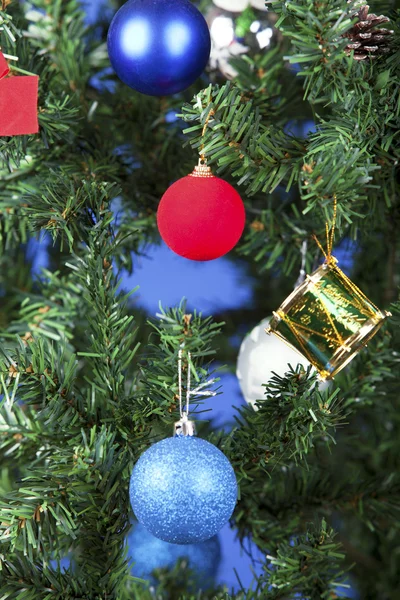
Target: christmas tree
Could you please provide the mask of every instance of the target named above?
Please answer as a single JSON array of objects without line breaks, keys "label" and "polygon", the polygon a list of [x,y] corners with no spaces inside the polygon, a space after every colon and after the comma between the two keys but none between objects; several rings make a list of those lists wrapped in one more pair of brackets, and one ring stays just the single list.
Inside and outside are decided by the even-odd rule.
[{"label": "christmas tree", "polygon": [[[106,43],[110,21],[123,2],[104,2],[89,21],[86,7],[75,0],[2,0],[0,14],[1,65],[0,74],[0,379],[1,408],[0,593],[1,600],[111,600],[165,598],[177,600],[330,599],[341,597],[387,600],[398,598],[400,587],[399,521],[400,511],[400,394],[399,283],[400,169],[399,37],[400,3],[396,0],[371,2],[369,7],[356,0],[273,0],[269,2],[198,2],[214,34],[211,62],[202,75],[186,89],[170,96],[145,96],[121,82],[111,68]],[[202,588],[185,560],[156,571],[150,585],[132,576],[126,544],[132,518],[128,484],[135,464],[152,445],[170,436],[179,417],[178,357],[183,347],[182,374],[192,373],[191,404],[199,435],[224,452],[234,468],[240,494],[230,524],[240,540],[251,539],[263,557],[252,586]],[[351,255],[351,268],[339,262],[368,298],[391,314],[381,330],[327,386],[322,387],[315,370],[294,364],[270,379],[266,361],[264,389],[255,406],[240,404],[233,428],[215,427],[203,407],[218,406],[218,364],[234,373],[240,339],[264,318],[272,315],[292,291],[301,271],[311,274],[322,263],[326,228],[335,234],[333,256]],[[223,264],[239,265],[252,282],[252,296],[247,305],[203,315],[190,301],[167,307],[162,296],[158,316],[149,315],[135,301],[136,291],[125,287],[123,272],[134,282],[141,257],[160,241],[156,218],[159,201],[172,182],[191,173],[201,154],[212,171],[239,191],[247,211],[244,235]],[[31,239],[48,240],[46,269],[35,270]],[[39,76],[37,126],[35,91],[35,76]]]}]

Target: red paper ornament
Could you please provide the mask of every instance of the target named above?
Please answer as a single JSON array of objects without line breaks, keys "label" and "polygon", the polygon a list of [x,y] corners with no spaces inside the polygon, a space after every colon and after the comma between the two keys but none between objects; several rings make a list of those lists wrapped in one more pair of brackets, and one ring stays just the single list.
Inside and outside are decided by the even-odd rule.
[{"label": "red paper ornament", "polygon": [[9,73],[10,69],[6,60],[3,54],[0,51],[0,80],[6,76]]},{"label": "red paper ornament", "polygon": [[38,76],[12,76],[4,78],[0,83],[0,136],[10,136],[30,134],[34,134],[39,132],[37,109],[38,99]]},{"label": "red paper ornament", "polygon": [[238,242],[242,234],[245,224],[245,210],[243,202],[237,191],[225,181],[213,175],[210,168],[204,165],[200,165],[194,169],[193,173],[175,182],[166,192],[160,202],[157,215],[158,228],[161,236],[170,249],[179,255],[195,261],[206,261],[218,258],[229,252]]}]

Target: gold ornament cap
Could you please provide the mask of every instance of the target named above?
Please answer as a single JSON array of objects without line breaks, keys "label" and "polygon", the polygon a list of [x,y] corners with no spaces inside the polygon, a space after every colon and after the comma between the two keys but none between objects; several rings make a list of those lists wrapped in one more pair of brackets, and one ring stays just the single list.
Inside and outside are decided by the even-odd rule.
[{"label": "gold ornament cap", "polygon": [[196,165],[193,171],[189,176],[191,177],[202,178],[213,178],[215,177],[212,172],[211,168],[206,163],[205,159],[200,158],[197,167]]}]

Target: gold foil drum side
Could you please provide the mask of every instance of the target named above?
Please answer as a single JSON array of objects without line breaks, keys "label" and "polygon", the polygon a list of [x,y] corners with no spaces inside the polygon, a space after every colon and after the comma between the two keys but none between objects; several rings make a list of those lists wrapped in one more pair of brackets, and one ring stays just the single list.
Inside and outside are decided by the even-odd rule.
[{"label": "gold foil drum side", "polygon": [[271,320],[269,331],[279,336],[290,346],[305,356],[318,371],[323,379],[332,378],[349,363],[377,332],[389,314],[379,310],[337,266],[337,261],[332,257],[303,282],[282,304]]}]

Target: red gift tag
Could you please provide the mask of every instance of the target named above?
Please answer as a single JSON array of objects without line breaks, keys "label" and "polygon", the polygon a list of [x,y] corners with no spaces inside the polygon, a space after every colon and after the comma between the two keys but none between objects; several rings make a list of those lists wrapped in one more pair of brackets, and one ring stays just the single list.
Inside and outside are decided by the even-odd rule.
[{"label": "red gift tag", "polygon": [[6,76],[9,73],[10,69],[6,60],[4,57],[4,56],[0,51],[0,80]]},{"label": "red gift tag", "polygon": [[39,129],[38,120],[38,76],[11,76],[0,81],[0,136],[12,136],[38,133]]}]

